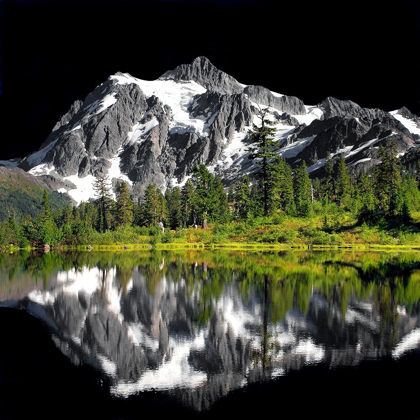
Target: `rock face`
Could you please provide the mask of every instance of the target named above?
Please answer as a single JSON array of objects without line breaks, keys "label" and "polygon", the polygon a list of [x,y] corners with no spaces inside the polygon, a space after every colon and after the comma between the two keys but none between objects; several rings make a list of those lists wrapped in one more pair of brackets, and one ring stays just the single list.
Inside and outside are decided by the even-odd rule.
[{"label": "rock face", "polygon": [[165,73],[159,78],[162,80],[172,79],[176,81],[188,81],[193,80],[207,89],[218,93],[229,94],[241,93],[243,88],[236,79],[218,69],[205,57],[202,56],[195,58],[191,64],[184,64],[179,66],[175,69]]},{"label": "rock face", "polygon": [[293,167],[304,159],[313,177],[320,177],[328,153],[336,160],[342,153],[353,171],[363,170],[377,163],[377,147],[392,140],[396,145],[399,153],[406,160],[417,159],[417,149],[420,138],[420,119],[405,108],[389,113],[379,109],[363,108],[353,102],[329,97],[316,106],[307,106],[298,98],[274,93],[261,86],[244,86],[231,76],[218,69],[204,57],[198,57],[194,61],[167,72],[155,81],[145,81],[120,73],[111,76],[82,101],[76,101],[69,110],[57,123],[39,150],[23,159],[19,166],[33,175],[50,178],[77,203],[91,199],[94,195],[92,184],[97,175],[108,175],[114,183],[118,178],[130,184],[134,199],[142,196],[148,184],[153,183],[162,189],[184,183],[195,164],[203,163],[208,166],[227,184],[234,182],[246,172],[252,176],[255,166],[247,159],[249,142],[248,130],[255,124],[260,124],[261,110],[266,110],[266,116],[277,130],[278,151]]},{"label": "rock face", "polygon": [[304,104],[301,100],[295,97],[283,95],[279,96],[274,94],[267,89],[261,86],[248,86],[244,89],[244,93],[247,94],[250,100],[261,105],[265,107],[271,107],[275,109],[289,114],[300,115],[306,115],[306,110]]}]

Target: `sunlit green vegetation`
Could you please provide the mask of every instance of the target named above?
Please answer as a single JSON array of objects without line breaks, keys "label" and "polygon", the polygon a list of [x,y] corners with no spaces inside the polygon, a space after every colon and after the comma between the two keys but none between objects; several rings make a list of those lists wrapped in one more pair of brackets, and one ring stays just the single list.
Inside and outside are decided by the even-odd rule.
[{"label": "sunlit green vegetation", "polygon": [[287,313],[294,305],[305,315],[309,309],[311,296],[316,292],[335,305],[344,319],[349,302],[353,298],[366,301],[377,307],[385,323],[397,317],[397,305],[404,305],[409,313],[418,313],[420,309],[420,254],[413,252],[384,252],[368,253],[352,251],[343,252],[273,251],[221,251],[199,250],[161,251],[153,250],[126,252],[122,250],[117,252],[52,252],[48,253],[20,252],[9,254],[0,254],[0,296],[4,299],[11,295],[23,295],[36,285],[46,288],[53,282],[58,271],[81,270],[85,267],[106,270],[115,268],[120,289],[126,294],[128,284],[132,277],[134,268],[140,272],[145,279],[149,293],[154,294],[162,279],[175,282],[184,282],[189,294],[198,291],[197,299],[201,310],[196,322],[204,323],[211,317],[217,300],[229,284],[236,282],[246,301],[253,289],[269,302],[267,309],[270,322],[284,319]]},{"label": "sunlit green vegetation", "polygon": [[40,212],[34,217],[26,215],[19,220],[12,216],[0,223],[0,246],[5,250],[11,245],[25,248],[40,247],[47,243],[50,247],[90,245],[94,248],[122,246],[183,247],[193,246],[220,247],[246,245],[250,246],[295,247],[303,246],[326,247],[363,247],[369,245],[420,247],[420,193],[419,189],[420,171],[418,167],[401,167],[392,139],[378,151],[382,162],[370,172],[352,176],[345,164],[344,156],[328,157],[325,167],[325,176],[321,179],[310,179],[304,162],[293,170],[282,157],[274,153],[275,142],[270,138],[274,130],[264,123],[259,129],[256,125],[250,136],[256,140],[249,155],[260,168],[253,182],[246,176],[225,190],[219,178],[215,176],[202,164],[194,167],[191,176],[182,188],[167,188],[164,195],[155,184],[149,184],[140,200],[133,202],[128,185],[121,181],[116,184],[114,201],[110,184],[106,177],[98,177],[95,183],[96,199],[75,207],[53,208],[50,202],[51,196],[44,191]]}]

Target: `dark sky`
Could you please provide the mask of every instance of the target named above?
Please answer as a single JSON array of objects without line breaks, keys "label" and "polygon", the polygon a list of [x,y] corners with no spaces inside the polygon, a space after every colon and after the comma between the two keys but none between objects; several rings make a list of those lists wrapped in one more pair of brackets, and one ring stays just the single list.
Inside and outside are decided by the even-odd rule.
[{"label": "dark sky", "polygon": [[89,1],[27,0],[0,0],[0,116],[0,159],[22,156],[37,149],[61,115],[66,112],[74,100],[83,98],[110,75],[118,71],[127,72],[138,78],[152,80],[179,64],[191,62],[196,56],[205,55],[219,68],[245,84],[258,84],[280,93],[297,96],[310,106],[329,96],[352,100],[366,107],[377,107],[388,111],[405,106],[420,116],[420,65],[417,57],[420,50],[420,2],[416,0],[401,0],[394,2],[359,0],[346,1],[193,0],[189,1],[171,0],[138,1],[130,0]]}]

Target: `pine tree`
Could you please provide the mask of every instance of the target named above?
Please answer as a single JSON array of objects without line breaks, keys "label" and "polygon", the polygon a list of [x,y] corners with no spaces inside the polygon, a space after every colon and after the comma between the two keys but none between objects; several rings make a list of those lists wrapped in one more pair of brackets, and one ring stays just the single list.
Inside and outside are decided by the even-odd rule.
[{"label": "pine tree", "polygon": [[197,223],[206,223],[207,218],[211,219],[216,210],[217,205],[214,201],[212,195],[212,185],[214,180],[214,176],[207,169],[204,164],[193,166],[192,176],[191,181],[195,188],[194,201],[195,214],[197,219]]},{"label": "pine tree", "polygon": [[359,192],[361,206],[359,217],[359,221],[362,222],[373,223],[376,219],[376,198],[373,189],[373,184],[372,179],[366,172],[362,171],[359,176],[357,183],[357,188]]},{"label": "pine tree", "polygon": [[49,201],[49,197],[48,192],[44,190],[43,196],[42,207],[41,212],[37,216],[34,223],[35,228],[34,231],[34,241],[38,246],[45,244],[52,245],[56,245],[60,243],[62,238],[61,233],[58,228],[55,222],[53,215],[52,209]]},{"label": "pine tree", "polygon": [[146,226],[158,226],[159,222],[165,223],[167,216],[166,207],[166,203],[165,198],[162,193],[155,184],[149,184],[145,191],[144,198],[144,202],[141,203],[142,224]]},{"label": "pine tree", "polygon": [[100,232],[104,232],[112,227],[112,218],[111,211],[113,204],[111,189],[108,177],[100,175],[95,178],[93,186],[97,198],[98,210],[98,220],[97,227]]},{"label": "pine tree", "polygon": [[178,187],[171,189],[167,189],[165,193],[165,197],[168,209],[169,225],[171,229],[177,229],[183,225],[182,202],[181,189]]},{"label": "pine tree", "polygon": [[259,127],[255,124],[253,124],[253,129],[249,131],[252,142],[255,146],[248,148],[249,153],[249,159],[254,160],[256,164],[260,166],[259,176],[261,180],[264,215],[268,215],[270,207],[269,197],[270,191],[270,183],[269,179],[270,165],[273,159],[277,156],[274,151],[278,146],[278,142],[273,139],[276,129],[270,126],[273,124],[267,119],[265,117],[267,113],[267,109],[261,112],[261,126]]},{"label": "pine tree", "polygon": [[279,209],[290,215],[294,214],[296,210],[294,199],[293,184],[292,172],[291,168],[287,163],[284,158],[277,155],[273,162],[269,165],[268,174],[268,182],[269,200],[270,210],[274,210]]},{"label": "pine tree", "polygon": [[61,224],[64,225],[71,225],[73,221],[73,208],[71,205],[67,205],[63,208],[62,213]]},{"label": "pine tree", "polygon": [[386,147],[380,146],[379,151],[379,156],[382,162],[374,168],[375,191],[379,212],[386,217],[391,217],[398,216],[402,209],[402,196],[399,191],[402,184],[401,171],[397,157],[396,158],[397,152],[394,142],[390,142]]},{"label": "pine tree", "polygon": [[118,181],[116,185],[116,215],[115,219],[118,226],[125,225],[131,225],[134,217],[133,212],[133,203],[130,197],[128,187],[126,183],[122,181]]},{"label": "pine tree", "polygon": [[249,178],[246,174],[243,179],[237,183],[234,189],[234,210],[235,218],[243,220],[247,218],[250,207],[251,194]]},{"label": "pine tree", "polygon": [[402,182],[402,187],[405,199],[405,200],[410,211],[420,211],[420,193],[417,182],[416,175],[413,170],[413,172],[408,174],[403,175]]},{"label": "pine tree", "polygon": [[260,181],[259,182],[255,182],[251,185],[250,202],[249,206],[250,214],[254,216],[255,217],[262,216],[264,212],[263,202],[263,198],[262,189]]},{"label": "pine tree", "polygon": [[331,202],[333,199],[335,188],[334,170],[332,158],[330,153],[328,152],[326,157],[325,170],[326,175],[324,180],[323,181],[323,197],[326,202]]},{"label": "pine tree", "polygon": [[345,155],[341,154],[338,166],[338,171],[336,185],[336,190],[337,200],[339,205],[348,205],[351,197],[352,190],[351,179],[346,166],[344,156]]},{"label": "pine tree", "polygon": [[49,195],[47,191],[45,189],[43,192],[43,199],[42,203],[41,216],[43,221],[52,220],[52,208],[49,201]]},{"label": "pine tree", "polygon": [[228,202],[226,193],[223,185],[221,181],[218,177],[215,177],[211,186],[211,199],[215,204],[214,211],[211,215],[212,220],[222,223],[228,222],[231,218],[231,214]]},{"label": "pine tree", "polygon": [[182,222],[182,226],[186,227],[187,226],[191,226],[196,224],[195,196],[195,188],[191,180],[192,179],[188,179],[184,185],[181,190],[181,200]]},{"label": "pine tree", "polygon": [[302,164],[295,169],[293,175],[294,175],[293,179],[294,195],[297,215],[304,217],[310,215],[312,209],[311,198],[311,182],[308,174],[306,165],[304,160]]}]

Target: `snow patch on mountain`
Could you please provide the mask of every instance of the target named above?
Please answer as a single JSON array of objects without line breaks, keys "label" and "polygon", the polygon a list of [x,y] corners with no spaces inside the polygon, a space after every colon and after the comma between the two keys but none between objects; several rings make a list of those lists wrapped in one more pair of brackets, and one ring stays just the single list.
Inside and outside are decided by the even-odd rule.
[{"label": "snow patch on mountain", "polygon": [[236,131],[233,136],[232,140],[229,142],[225,138],[225,147],[223,151],[222,157],[214,164],[207,167],[211,173],[215,173],[216,171],[225,170],[232,166],[240,163],[245,157],[249,155],[247,148],[249,146],[245,141],[248,136],[248,131],[249,127],[245,130],[240,132]]},{"label": "snow patch on mountain", "polygon": [[399,110],[395,110],[390,112],[391,115],[402,123],[411,133],[415,134],[420,135],[420,127],[413,120],[406,118],[402,115],[399,112]]},{"label": "snow patch on mountain", "polygon": [[96,111],[95,113],[96,115],[104,111],[104,110],[108,108],[115,103],[116,103],[117,99],[116,100],[115,94],[109,94],[105,96],[101,102],[100,100],[99,106]]},{"label": "snow patch on mountain", "polygon": [[309,106],[305,105],[305,108],[307,112],[306,115],[293,115],[291,116],[295,118],[300,122],[298,123],[303,124],[310,125],[314,120],[318,120],[321,119],[325,112],[323,108],[318,106]]},{"label": "snow patch on mountain", "polygon": [[309,145],[311,144],[314,139],[315,139],[316,135],[314,135],[309,137],[301,139],[298,140],[283,147],[279,150],[279,154],[285,158],[290,158],[295,157]]},{"label": "snow patch on mountain", "polygon": [[118,84],[128,84],[132,83],[137,84],[147,97],[155,96],[161,100],[163,104],[170,106],[173,116],[169,129],[170,133],[177,133],[181,134],[187,132],[194,132],[200,137],[204,137],[209,135],[208,126],[205,122],[205,118],[199,117],[193,118],[189,112],[189,108],[193,101],[194,96],[205,93],[206,89],[194,81],[182,82],[177,82],[171,79],[163,80],[147,81],[135,78],[128,74],[111,75],[111,79],[116,80]]},{"label": "snow patch on mountain", "polygon": [[159,125],[159,123],[155,116],[151,120],[145,123],[141,123],[139,122],[134,125],[128,133],[129,143],[134,143],[136,142],[141,143],[145,136],[155,127]]},{"label": "snow patch on mountain", "polygon": [[128,176],[122,173],[121,170],[121,158],[118,154],[123,150],[121,149],[120,149],[117,155],[113,158],[109,159],[111,166],[108,171],[108,176],[110,180],[115,179],[117,179],[125,182],[129,184],[130,185],[132,185],[132,181],[128,178]]},{"label": "snow patch on mountain", "polygon": [[95,197],[95,191],[93,187],[96,178],[92,175],[88,175],[84,177],[80,177],[76,174],[71,176],[65,177],[63,179],[70,182],[75,185],[75,188],[67,191],[68,195],[73,199],[74,199],[78,206],[82,202],[87,202],[91,198]]},{"label": "snow patch on mountain", "polygon": [[47,163],[42,163],[44,164],[40,164],[34,167],[30,170],[27,172],[30,173],[32,175],[36,176],[45,175],[49,175],[54,169],[55,171],[55,167],[51,165],[51,166]]},{"label": "snow patch on mountain", "polygon": [[367,162],[372,160],[372,158],[365,158],[361,159],[357,161],[352,163],[351,166],[355,166],[361,163]]}]

